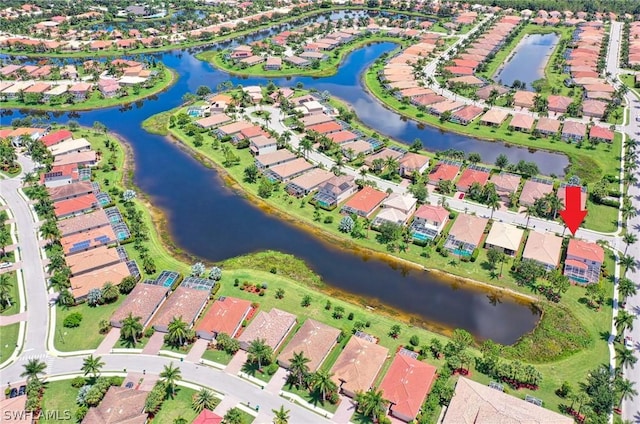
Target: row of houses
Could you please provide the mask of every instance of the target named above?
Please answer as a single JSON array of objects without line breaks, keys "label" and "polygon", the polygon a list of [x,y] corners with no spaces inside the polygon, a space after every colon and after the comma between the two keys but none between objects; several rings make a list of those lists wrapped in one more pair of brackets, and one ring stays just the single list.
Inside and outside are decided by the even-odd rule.
[{"label": "row of houses", "polygon": [[[52,154],[54,161],[51,170],[42,174],[39,182],[46,187],[53,205],[58,226],[61,236],[60,241],[65,257],[66,262],[71,271],[70,281],[72,294],[78,300],[85,298],[91,289],[100,288],[108,281],[117,284],[128,275],[140,276],[135,261],[130,261],[124,249],[113,247],[130,237],[130,232],[119,210],[114,206],[109,194],[101,191],[99,184],[91,182],[91,168],[99,162],[99,157],[85,138],[75,139],[70,131],[63,129],[51,132],[26,128],[23,133],[35,140],[40,140]],[[11,138],[15,130],[0,130],[0,138]]]},{"label": "row of houses", "polygon": [[640,21],[635,21],[630,23],[629,36],[629,55],[628,62],[630,66],[634,67],[640,65]]}]

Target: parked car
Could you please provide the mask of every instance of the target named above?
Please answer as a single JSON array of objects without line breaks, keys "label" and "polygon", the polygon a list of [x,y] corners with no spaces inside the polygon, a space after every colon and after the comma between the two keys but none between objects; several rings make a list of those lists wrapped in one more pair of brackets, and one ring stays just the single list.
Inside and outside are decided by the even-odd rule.
[{"label": "parked car", "polygon": [[18,394],[20,396],[25,394],[26,392],[26,385],[23,385],[19,387]]},{"label": "parked car", "polygon": [[9,398],[14,398],[18,396],[18,389],[14,388],[12,388],[10,392]]},{"label": "parked car", "polygon": [[630,349],[634,349],[634,346],[632,338],[628,337],[625,337],[625,341],[624,343],[626,348]]},{"label": "parked car", "polygon": [[0,269],[5,269],[10,267],[14,264],[10,262],[3,262],[1,263],[0,264]]}]

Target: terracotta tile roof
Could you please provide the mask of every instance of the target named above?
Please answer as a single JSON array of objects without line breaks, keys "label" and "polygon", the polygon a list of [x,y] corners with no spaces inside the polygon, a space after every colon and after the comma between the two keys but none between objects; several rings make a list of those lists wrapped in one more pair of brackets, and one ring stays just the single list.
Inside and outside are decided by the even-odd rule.
[{"label": "terracotta tile roof", "polygon": [[335,143],[340,144],[357,139],[357,135],[350,131],[346,130],[344,130],[337,132],[326,135]]},{"label": "terracotta tile roof", "polygon": [[112,315],[110,321],[115,327],[120,327],[122,322],[130,313],[135,317],[140,317],[142,326],[147,325],[153,314],[169,293],[170,288],[152,284],[138,283],[124,301]]},{"label": "terracotta tile roof", "polygon": [[367,214],[373,211],[387,197],[387,193],[375,189],[369,186],[367,186],[350,198],[343,206],[357,211],[361,211]]},{"label": "terracotta tile roof", "polygon": [[498,192],[505,191],[511,193],[515,192],[518,188],[521,180],[520,176],[515,174],[505,173],[504,172],[499,174],[495,174],[491,177],[490,182],[494,183]]},{"label": "terracotta tile roof", "polygon": [[65,257],[67,265],[71,270],[71,275],[76,276],[98,268],[114,264],[120,262],[121,259],[116,249],[105,246],[102,246],[97,248],[71,255]]},{"label": "terracotta tile roof", "polygon": [[321,134],[327,134],[333,132],[342,131],[342,126],[335,121],[325,122],[307,127],[307,131],[315,131]]},{"label": "terracotta tile roof", "polygon": [[570,97],[565,96],[549,95],[547,99],[548,105],[549,110],[559,112],[566,112],[567,108],[574,100]]},{"label": "terracotta tile roof", "polygon": [[52,132],[45,136],[39,139],[46,147],[51,146],[63,141],[73,138],[73,134],[69,130],[64,129]]},{"label": "terracotta tile roof", "polygon": [[473,245],[478,246],[484,233],[484,230],[488,222],[487,219],[468,214],[460,213],[453,224],[449,232],[449,235],[454,237],[456,240]]},{"label": "terracotta tile roof", "polygon": [[595,125],[590,128],[589,134],[589,138],[595,138],[605,140],[611,142],[614,138],[614,132],[609,129],[599,126]]},{"label": "terracotta tile roof", "polygon": [[227,135],[233,135],[238,133],[242,130],[253,126],[254,125],[250,123],[245,121],[238,121],[219,127],[218,130]]},{"label": "terracotta tile roof", "polygon": [[196,123],[197,124],[204,128],[209,128],[216,127],[220,125],[228,123],[233,120],[229,116],[223,113],[213,114],[211,116],[197,120]]},{"label": "terracotta tile roof", "polygon": [[26,413],[24,413],[27,399],[26,395],[23,396],[17,396],[13,398],[5,398],[0,401],[0,411],[2,411],[5,418],[9,413],[11,417],[10,423],[14,424],[33,424],[33,415]]},{"label": "terracotta tile roof", "polygon": [[603,248],[595,243],[593,243],[577,239],[570,239],[567,251],[567,256],[572,256],[588,260],[589,261],[595,261],[600,263],[604,263],[604,252]]},{"label": "terracotta tile roof", "polygon": [[582,104],[582,108],[583,114],[589,116],[602,117],[605,112],[607,103],[599,100],[585,99]]},{"label": "terracotta tile roof", "polygon": [[143,412],[148,392],[144,391],[112,386],[108,390],[104,397],[98,406],[90,408],[83,420],[81,424],[144,424],[147,420],[147,414]]},{"label": "terracotta tile roof", "polygon": [[399,162],[400,166],[412,170],[418,170],[429,164],[429,159],[427,156],[416,153],[409,152],[402,157]]},{"label": "terracotta tile roof", "polygon": [[496,125],[500,125],[508,117],[509,113],[505,110],[494,108],[490,108],[481,118],[481,122]]},{"label": "terracotta tile roof", "polygon": [[88,151],[79,152],[75,153],[70,153],[63,155],[55,157],[53,164],[54,167],[59,166],[71,165],[76,166],[79,164],[89,164],[97,162],[97,156],[96,151],[90,150]]},{"label": "terracotta tile roof", "polygon": [[562,133],[564,135],[583,137],[586,135],[587,126],[581,122],[569,121],[565,121],[563,126]]},{"label": "terracotta tile roof", "polygon": [[115,284],[119,284],[123,278],[130,275],[130,273],[126,263],[122,262],[105,267],[70,278],[71,289],[73,296],[77,299],[86,296],[91,289],[96,288],[101,289],[106,282],[111,282]]},{"label": "terracotta tile roof", "polygon": [[102,209],[98,209],[93,212],[61,220],[58,221],[57,225],[62,235],[64,236],[75,233],[92,228],[97,228],[109,225],[110,223],[104,210]]},{"label": "terracotta tile roof", "polygon": [[295,324],[297,319],[295,315],[289,313],[275,308],[268,312],[260,311],[238,338],[242,348],[246,349],[253,340],[260,339],[265,339],[267,344],[275,351]]},{"label": "terracotta tile roof", "polygon": [[288,368],[290,364],[289,360],[293,357],[294,353],[298,353],[302,352],[310,361],[307,365],[311,372],[315,372],[320,366],[335,344],[340,333],[340,330],[309,318],[304,323],[295,335],[282,351],[278,357],[278,361],[283,368]]},{"label": "terracotta tile roof", "polygon": [[352,336],[339,356],[331,369],[333,375],[332,380],[339,386],[349,394],[353,394],[358,391],[365,391],[369,390],[387,357],[388,353],[388,349],[384,347],[355,336]]},{"label": "terracotta tile roof", "polygon": [[384,399],[392,402],[391,409],[392,414],[408,418],[415,419],[419,412],[423,402],[429,392],[436,375],[436,367],[415,359],[406,355],[396,354],[392,363],[379,388],[383,393]]},{"label": "terracotta tile roof", "polygon": [[196,327],[196,331],[199,336],[211,339],[220,333],[225,333],[231,337],[235,336],[245,318],[251,309],[251,302],[246,300],[229,297],[217,299],[198,323]]},{"label": "terracotta tile roof", "polygon": [[448,219],[449,215],[449,211],[442,206],[428,205],[421,205],[413,216],[424,219],[430,222],[435,222],[439,223],[443,222]]},{"label": "terracotta tile roof", "polygon": [[296,159],[296,155],[286,149],[281,149],[274,152],[260,155],[255,158],[256,162],[260,164],[261,166],[268,167],[274,164],[289,161]]},{"label": "terracotta tile roof", "polygon": [[558,266],[562,249],[562,238],[550,233],[542,233],[535,231],[530,231],[523,254],[524,259],[534,260],[541,263],[553,265],[554,267]]},{"label": "terracotta tile roof", "polygon": [[270,173],[275,176],[283,180],[289,179],[289,178],[297,176],[302,173],[309,170],[313,169],[315,166],[303,158],[297,158],[290,161],[270,167]]},{"label": "terracotta tile roof", "polygon": [[452,181],[458,173],[460,169],[460,165],[455,165],[443,163],[438,163],[435,168],[429,175],[429,180],[436,182],[440,180]]},{"label": "terracotta tile roof", "polygon": [[553,192],[553,185],[549,184],[545,184],[537,181],[527,180],[524,185],[519,199],[519,202],[524,205],[532,205],[536,199],[544,197],[547,194]]},{"label": "terracotta tile roof", "polygon": [[524,129],[528,131],[532,129],[535,121],[534,117],[526,114],[518,113],[514,113],[513,117],[509,124],[509,126],[520,129]]},{"label": "terracotta tile roof", "polygon": [[93,193],[93,184],[89,181],[83,181],[79,182],[75,182],[70,184],[54,187],[47,188],[50,198],[54,202],[79,196]]},{"label": "terracotta tile roof", "polygon": [[63,217],[71,214],[80,212],[88,210],[97,207],[97,200],[95,194],[92,193],[78,197],[64,200],[54,203],[54,210],[56,217]]},{"label": "terracotta tile roof", "polygon": [[534,98],[537,93],[526,91],[519,90],[521,91],[517,91],[514,95],[514,105],[529,108],[533,107],[534,103]]},{"label": "terracotta tile roof", "polygon": [[195,418],[192,424],[221,424],[223,417],[221,417],[211,411],[207,409],[203,409],[199,415]]},{"label": "terracotta tile roof", "polygon": [[536,126],[536,130],[551,133],[556,133],[560,130],[561,122],[556,119],[544,117],[540,117],[538,121]]},{"label": "terracotta tile roof", "polygon": [[454,75],[459,76],[473,75],[474,71],[474,69],[469,67],[453,66],[446,66],[448,67],[444,67],[444,70],[449,72]]},{"label": "terracotta tile roof", "polygon": [[499,423],[522,424],[573,424],[573,418],[559,414],[550,410],[540,407],[482,384],[460,377],[456,385],[454,395],[443,419],[441,424],[492,424]]},{"label": "terracotta tile roof", "polygon": [[[103,227],[92,229],[86,231],[65,236],[61,238],[60,243],[62,244],[63,250],[67,255],[77,253],[73,248],[79,243],[86,243],[84,248],[88,249],[97,247],[115,242],[117,238],[111,226],[103,226]],[[86,250],[84,249],[80,249],[79,251]]]},{"label": "terracotta tile roof", "polygon": [[174,317],[180,317],[185,322],[190,325],[193,323],[209,298],[210,290],[201,290],[179,286],[169,297],[157,313],[152,322],[153,327],[158,331],[166,332],[169,324]]},{"label": "terracotta tile roof", "polygon": [[469,189],[473,183],[479,183],[482,187],[486,184],[490,176],[489,172],[479,170],[475,169],[468,168],[463,171],[461,176],[456,185],[460,189],[465,191]]},{"label": "terracotta tile roof", "polygon": [[476,118],[483,113],[483,108],[473,105],[467,105],[461,109],[456,111],[452,113],[452,117],[457,118],[461,120],[467,121],[471,121]]}]

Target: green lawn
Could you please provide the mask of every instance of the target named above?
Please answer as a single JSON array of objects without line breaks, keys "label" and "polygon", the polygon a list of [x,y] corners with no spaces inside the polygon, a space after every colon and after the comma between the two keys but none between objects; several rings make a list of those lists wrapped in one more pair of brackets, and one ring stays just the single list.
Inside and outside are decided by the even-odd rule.
[{"label": "green lawn", "polygon": [[[125,296],[120,295],[118,300],[114,303],[101,305],[94,307],[90,307],[86,302],[66,309],[57,306],[56,315],[56,325],[54,337],[54,344],[57,349],[64,352],[93,349],[97,348],[106,335],[99,334],[99,323],[103,320],[109,320],[112,314],[124,300]],[[76,312],[81,313],[83,317],[80,326],[74,328],[65,328],[63,325],[64,319],[70,314]]]},{"label": "green lawn", "polygon": [[138,94],[133,94],[132,89],[129,89],[130,94],[124,97],[102,98],[98,90],[93,90],[89,98],[84,101],[72,104],[62,104],[58,105],[42,104],[27,104],[19,100],[3,101],[0,104],[4,108],[14,108],[19,109],[23,108],[48,111],[60,111],[87,110],[104,108],[134,103],[159,93],[170,87],[177,79],[177,73],[169,68],[164,67],[161,75],[157,80],[155,85],[149,88],[141,88]]},{"label": "green lawn", "polygon": [[597,231],[604,232],[614,232],[617,230],[618,216],[618,210],[614,207],[603,205],[593,203],[591,200],[587,200],[587,207],[588,213],[585,219],[584,227]]},{"label": "green lawn", "polygon": [[196,418],[197,414],[192,407],[192,396],[197,393],[197,391],[186,387],[178,386],[176,389],[176,396],[172,399],[170,398],[165,400],[160,409],[153,419],[153,422],[162,423],[172,423],[178,418],[184,418],[190,423]]},{"label": "green lawn", "polygon": [[222,350],[212,349],[207,349],[204,353],[202,357],[203,359],[215,362],[223,365],[227,365],[231,360],[233,356]]},{"label": "green lawn", "polygon": [[238,409],[239,411],[240,421],[241,419],[240,424],[252,424],[256,417],[240,409]]},{"label": "green lawn", "polygon": [[19,323],[16,323],[0,327],[0,363],[4,362],[7,359],[11,356],[16,348],[19,332]]},{"label": "green lawn", "polygon": [[131,341],[127,340],[125,340],[121,338],[117,340],[113,347],[116,348],[114,349],[120,348],[143,349],[146,345],[150,339],[151,338],[145,337],[140,338],[134,346]]},{"label": "green lawn", "polygon": [[[69,411],[71,417],[69,422],[75,422],[75,414],[78,408],[76,401],[76,398],[79,390],[71,386],[71,380],[49,381],[46,384],[42,401],[42,411],[60,411],[58,418],[62,418],[64,411]],[[50,419],[41,419],[39,423],[54,423],[61,422],[53,417]]]},{"label": "green lawn", "polygon": [[11,306],[1,310],[0,315],[6,316],[13,315],[19,313],[20,308],[19,293],[17,279],[17,271],[13,271],[7,274],[9,277],[9,281],[11,285],[10,294],[11,302]]},{"label": "green lawn", "polygon": [[282,389],[283,391],[291,393],[296,395],[308,403],[316,407],[321,408],[326,411],[330,413],[335,413],[340,403],[335,404],[335,405],[327,401],[322,401],[321,399],[322,395],[312,391],[302,389],[298,389],[294,386],[289,384],[285,384]]},{"label": "green lawn", "polygon": [[225,59],[225,55],[229,52],[226,50],[221,52],[213,50],[197,54],[196,57],[201,60],[211,63],[218,68],[226,72],[234,74],[277,78],[291,76],[303,76],[326,77],[336,74],[339,67],[344,58],[351,52],[362,47],[373,43],[388,42],[399,43],[403,45],[409,44],[408,41],[394,37],[381,35],[367,34],[362,37],[345,44],[327,53],[327,59],[320,61],[320,66],[316,69],[310,66],[305,68],[299,67],[283,62],[282,70],[265,70],[262,63],[245,68],[242,68]]}]

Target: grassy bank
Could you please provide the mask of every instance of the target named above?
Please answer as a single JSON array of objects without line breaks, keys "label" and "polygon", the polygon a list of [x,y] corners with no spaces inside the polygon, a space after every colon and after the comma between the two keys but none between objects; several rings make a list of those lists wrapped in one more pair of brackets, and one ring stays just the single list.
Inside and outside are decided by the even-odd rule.
[{"label": "grassy bank", "polygon": [[111,107],[131,104],[156,95],[166,90],[175,83],[178,77],[177,73],[173,70],[164,66],[161,75],[154,86],[147,88],[140,88],[139,94],[132,94],[122,97],[103,98],[98,90],[94,89],[87,100],[72,104],[48,105],[50,104],[27,104],[18,100],[2,101],[0,104],[3,108],[12,109],[19,109],[60,112],[61,111],[84,111]]},{"label": "grassy bank", "polygon": [[388,93],[377,78],[377,73],[383,69],[384,64],[380,62],[370,67],[364,74],[364,83],[368,90],[387,107],[402,115],[419,122],[445,130],[481,139],[528,147],[532,150],[543,150],[562,153],[569,157],[570,165],[565,174],[579,176],[583,182],[597,182],[606,174],[614,174],[619,165],[621,150],[621,140],[618,134],[612,144],[601,143],[595,146],[585,143],[581,145],[554,140],[553,138],[543,138],[530,134],[509,130],[509,118],[499,127],[493,127],[480,124],[478,118],[466,126],[450,122],[440,122],[439,118],[421,110],[412,105],[403,104],[401,100]]},{"label": "grassy bank", "polygon": [[8,316],[13,315],[19,313],[20,307],[20,303],[18,287],[17,280],[17,275],[16,271],[11,271],[13,272],[8,273],[10,288],[9,295],[12,302],[10,306],[0,312],[0,315],[4,316]]},{"label": "grassy bank", "polygon": [[229,50],[219,51],[213,50],[197,54],[196,57],[201,60],[206,61],[212,64],[216,67],[231,74],[245,76],[271,77],[276,78],[294,76],[305,76],[324,77],[331,76],[337,73],[340,65],[346,56],[355,50],[374,43],[389,42],[408,44],[407,40],[402,40],[396,37],[370,34],[366,34],[361,38],[345,44],[330,52],[327,52],[328,59],[319,62],[319,66],[316,70],[310,66],[305,68],[295,66],[283,61],[282,69],[278,70],[264,70],[263,63],[242,69],[231,62],[224,59]]},{"label": "grassy bank", "polygon": [[9,324],[11,325],[0,326],[0,363],[4,362],[7,359],[11,356],[16,348],[18,338],[19,330],[19,323]]}]

